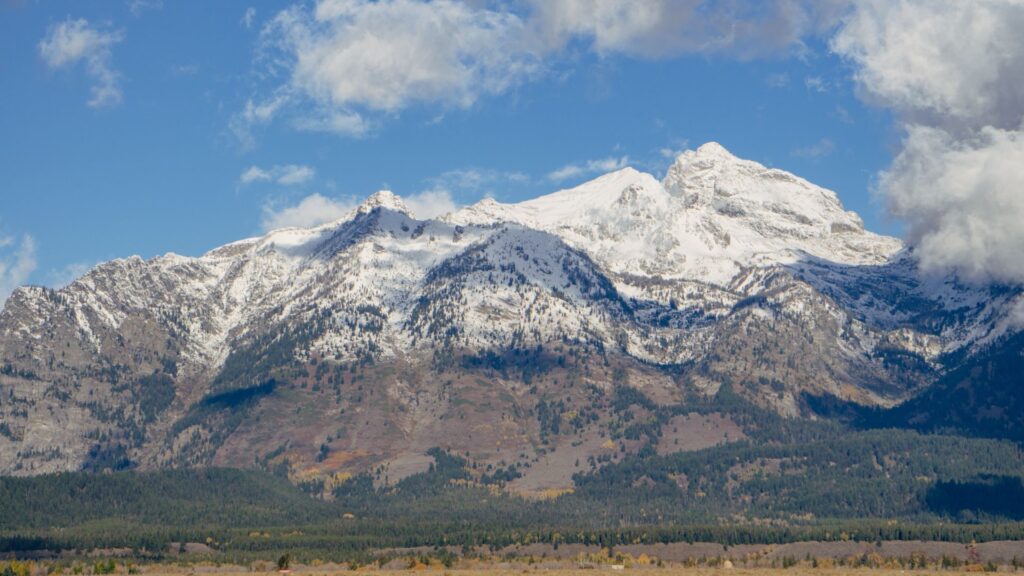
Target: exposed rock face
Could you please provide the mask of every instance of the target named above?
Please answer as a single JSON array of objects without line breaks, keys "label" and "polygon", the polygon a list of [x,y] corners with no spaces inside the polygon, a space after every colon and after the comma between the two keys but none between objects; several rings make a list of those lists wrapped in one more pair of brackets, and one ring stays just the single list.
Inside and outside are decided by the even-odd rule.
[{"label": "exposed rock face", "polygon": [[[715,143],[680,156],[663,182],[629,168],[519,205],[485,201],[436,220],[420,220],[391,192],[378,192],[344,219],[312,229],[286,229],[219,248],[197,258],[168,255],[147,261],[132,258],[104,263],[63,289],[23,288],[14,293],[0,314],[0,473],[26,474],[132,464],[147,467],[192,465],[277,466],[287,461],[298,478],[377,469],[381,481],[392,481],[425,465],[423,450],[445,446],[496,468],[561,451],[579,461],[608,454],[600,433],[612,424],[611,389],[627,383],[661,404],[716,393],[724,382],[753,402],[794,418],[805,414],[804,395],[829,396],[865,405],[891,406],[934,381],[944,354],[971,351],[1013,330],[1005,312],[1021,302],[1020,291],[973,290],[945,280],[919,281],[910,255],[897,240],[865,231],[858,216],[844,210],[834,194],[790,174],[736,158]],[[562,483],[573,471],[553,464]],[[531,488],[558,488],[531,477]]]}]

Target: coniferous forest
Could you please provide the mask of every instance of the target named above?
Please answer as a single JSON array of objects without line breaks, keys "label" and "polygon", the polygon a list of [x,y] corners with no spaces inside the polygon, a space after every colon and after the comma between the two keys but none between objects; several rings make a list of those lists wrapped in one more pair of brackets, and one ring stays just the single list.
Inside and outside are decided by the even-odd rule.
[{"label": "coniferous forest", "polygon": [[309,558],[365,559],[379,550],[425,546],[499,549],[523,543],[620,545],[657,542],[780,543],[810,540],[928,540],[965,542],[1024,538],[1023,484],[1024,456],[1016,444],[1005,441],[924,434],[903,430],[854,430],[832,425],[808,427],[789,444],[772,438],[773,417],[762,414],[765,436],[697,451],[661,456],[647,450],[589,473],[576,475],[574,491],[552,499],[529,500],[503,492],[500,478],[488,477],[489,484],[474,480],[463,457],[433,448],[430,470],[378,488],[370,474],[357,475],[325,495],[315,487],[295,485],[278,472],[211,468],[141,472],[67,473],[0,480],[0,552],[22,556],[40,551],[130,548],[140,557],[159,559],[177,542],[204,542],[216,557],[241,561],[285,551]]}]

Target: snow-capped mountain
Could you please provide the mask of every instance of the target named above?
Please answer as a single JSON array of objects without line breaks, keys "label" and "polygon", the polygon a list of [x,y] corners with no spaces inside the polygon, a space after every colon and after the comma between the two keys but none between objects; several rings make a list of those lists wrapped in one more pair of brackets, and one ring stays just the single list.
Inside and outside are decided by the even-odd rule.
[{"label": "snow-capped mountain", "polygon": [[[486,200],[435,220],[419,220],[395,194],[379,191],[341,220],[311,229],[284,229],[227,245],[195,258],[170,254],[147,261],[136,257],[104,263],[59,291],[24,287],[11,296],[0,317],[0,473],[25,473],[134,464],[145,467],[215,463],[242,466],[288,465],[298,479],[377,468],[393,480],[423,465],[422,452],[431,446],[447,446],[493,467],[533,459],[553,451],[594,459],[604,448],[599,438],[617,425],[605,396],[626,384],[665,405],[716,394],[725,384],[753,403],[790,417],[811,416],[806,398],[828,397],[864,405],[890,407],[928,386],[943,369],[942,359],[1013,331],[1008,312],[1022,300],[1018,290],[972,289],[944,279],[919,280],[912,256],[898,240],[867,232],[858,216],[844,209],[835,194],[785,172],[740,159],[714,143],[681,154],[662,181],[628,167],[573,188],[512,205]],[[550,436],[550,407],[557,400],[577,436]]]},{"label": "snow-capped mountain", "polygon": [[650,175],[626,168],[573,188],[517,204],[505,205],[489,199],[449,215],[444,220],[460,224],[485,224],[496,221],[514,222],[558,235],[572,246],[585,250],[612,273],[651,277],[697,280],[724,286],[745,268],[795,262],[809,255],[837,263],[855,265],[883,263],[903,247],[899,240],[866,232],[859,216],[844,209],[835,194],[788,173],[737,158],[714,142],[680,155],[661,182]]}]

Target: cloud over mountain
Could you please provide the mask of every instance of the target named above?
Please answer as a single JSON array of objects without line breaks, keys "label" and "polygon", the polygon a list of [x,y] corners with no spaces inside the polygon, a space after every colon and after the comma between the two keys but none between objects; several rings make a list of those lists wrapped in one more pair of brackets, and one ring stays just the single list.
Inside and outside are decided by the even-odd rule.
[{"label": "cloud over mountain", "polygon": [[893,109],[904,124],[906,134],[901,152],[879,182],[893,214],[909,223],[909,241],[915,245],[924,270],[936,272],[954,271],[967,281],[1024,283],[1024,267],[1018,258],[1024,243],[1024,119],[1024,9],[1024,3],[1013,0],[985,0],[950,3],[937,10],[935,3],[921,0],[882,1],[864,0],[845,18],[830,46],[856,66],[855,77],[867,99]]},{"label": "cloud over mountain", "polygon": [[290,164],[281,166],[274,166],[266,169],[255,165],[251,166],[240,175],[239,182],[243,185],[259,182],[266,182],[273,181],[279,184],[288,186],[306,183],[312,180],[317,172],[311,166]]}]

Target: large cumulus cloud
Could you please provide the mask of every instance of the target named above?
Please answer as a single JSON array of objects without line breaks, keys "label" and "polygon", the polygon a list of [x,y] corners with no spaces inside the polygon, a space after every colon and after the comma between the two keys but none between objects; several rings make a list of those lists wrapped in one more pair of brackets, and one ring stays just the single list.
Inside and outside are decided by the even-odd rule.
[{"label": "large cumulus cloud", "polygon": [[1024,283],[1024,168],[1024,24],[1024,3],[1020,0],[984,0],[937,2],[930,0],[861,0],[852,7],[830,43],[833,50],[854,64],[854,76],[865,98],[895,110],[905,132],[902,148],[891,167],[880,176],[880,188],[893,214],[908,223],[909,238],[925,272],[953,273],[970,282]]},{"label": "large cumulus cloud", "polygon": [[664,58],[690,53],[714,53],[744,58],[802,50],[804,37],[824,30],[846,2],[842,0],[644,0],[524,0],[501,2],[442,0],[322,0],[315,5],[297,4],[278,13],[262,28],[259,53],[264,75],[281,80],[274,89],[249,101],[245,111],[239,114],[232,128],[247,141],[253,127],[286,114],[297,129],[335,132],[360,137],[381,121],[412,106],[431,105],[446,108],[467,108],[488,95],[502,94],[546,74],[570,59],[578,46],[601,57],[616,55],[644,58]]},{"label": "large cumulus cloud", "polygon": [[893,213],[908,224],[909,242],[914,246],[923,270],[936,273],[956,272],[961,279],[977,283],[997,282],[1018,283],[1024,280],[1024,132],[985,127],[965,137],[956,137],[941,128],[913,125],[908,130],[903,150],[880,180]]}]

